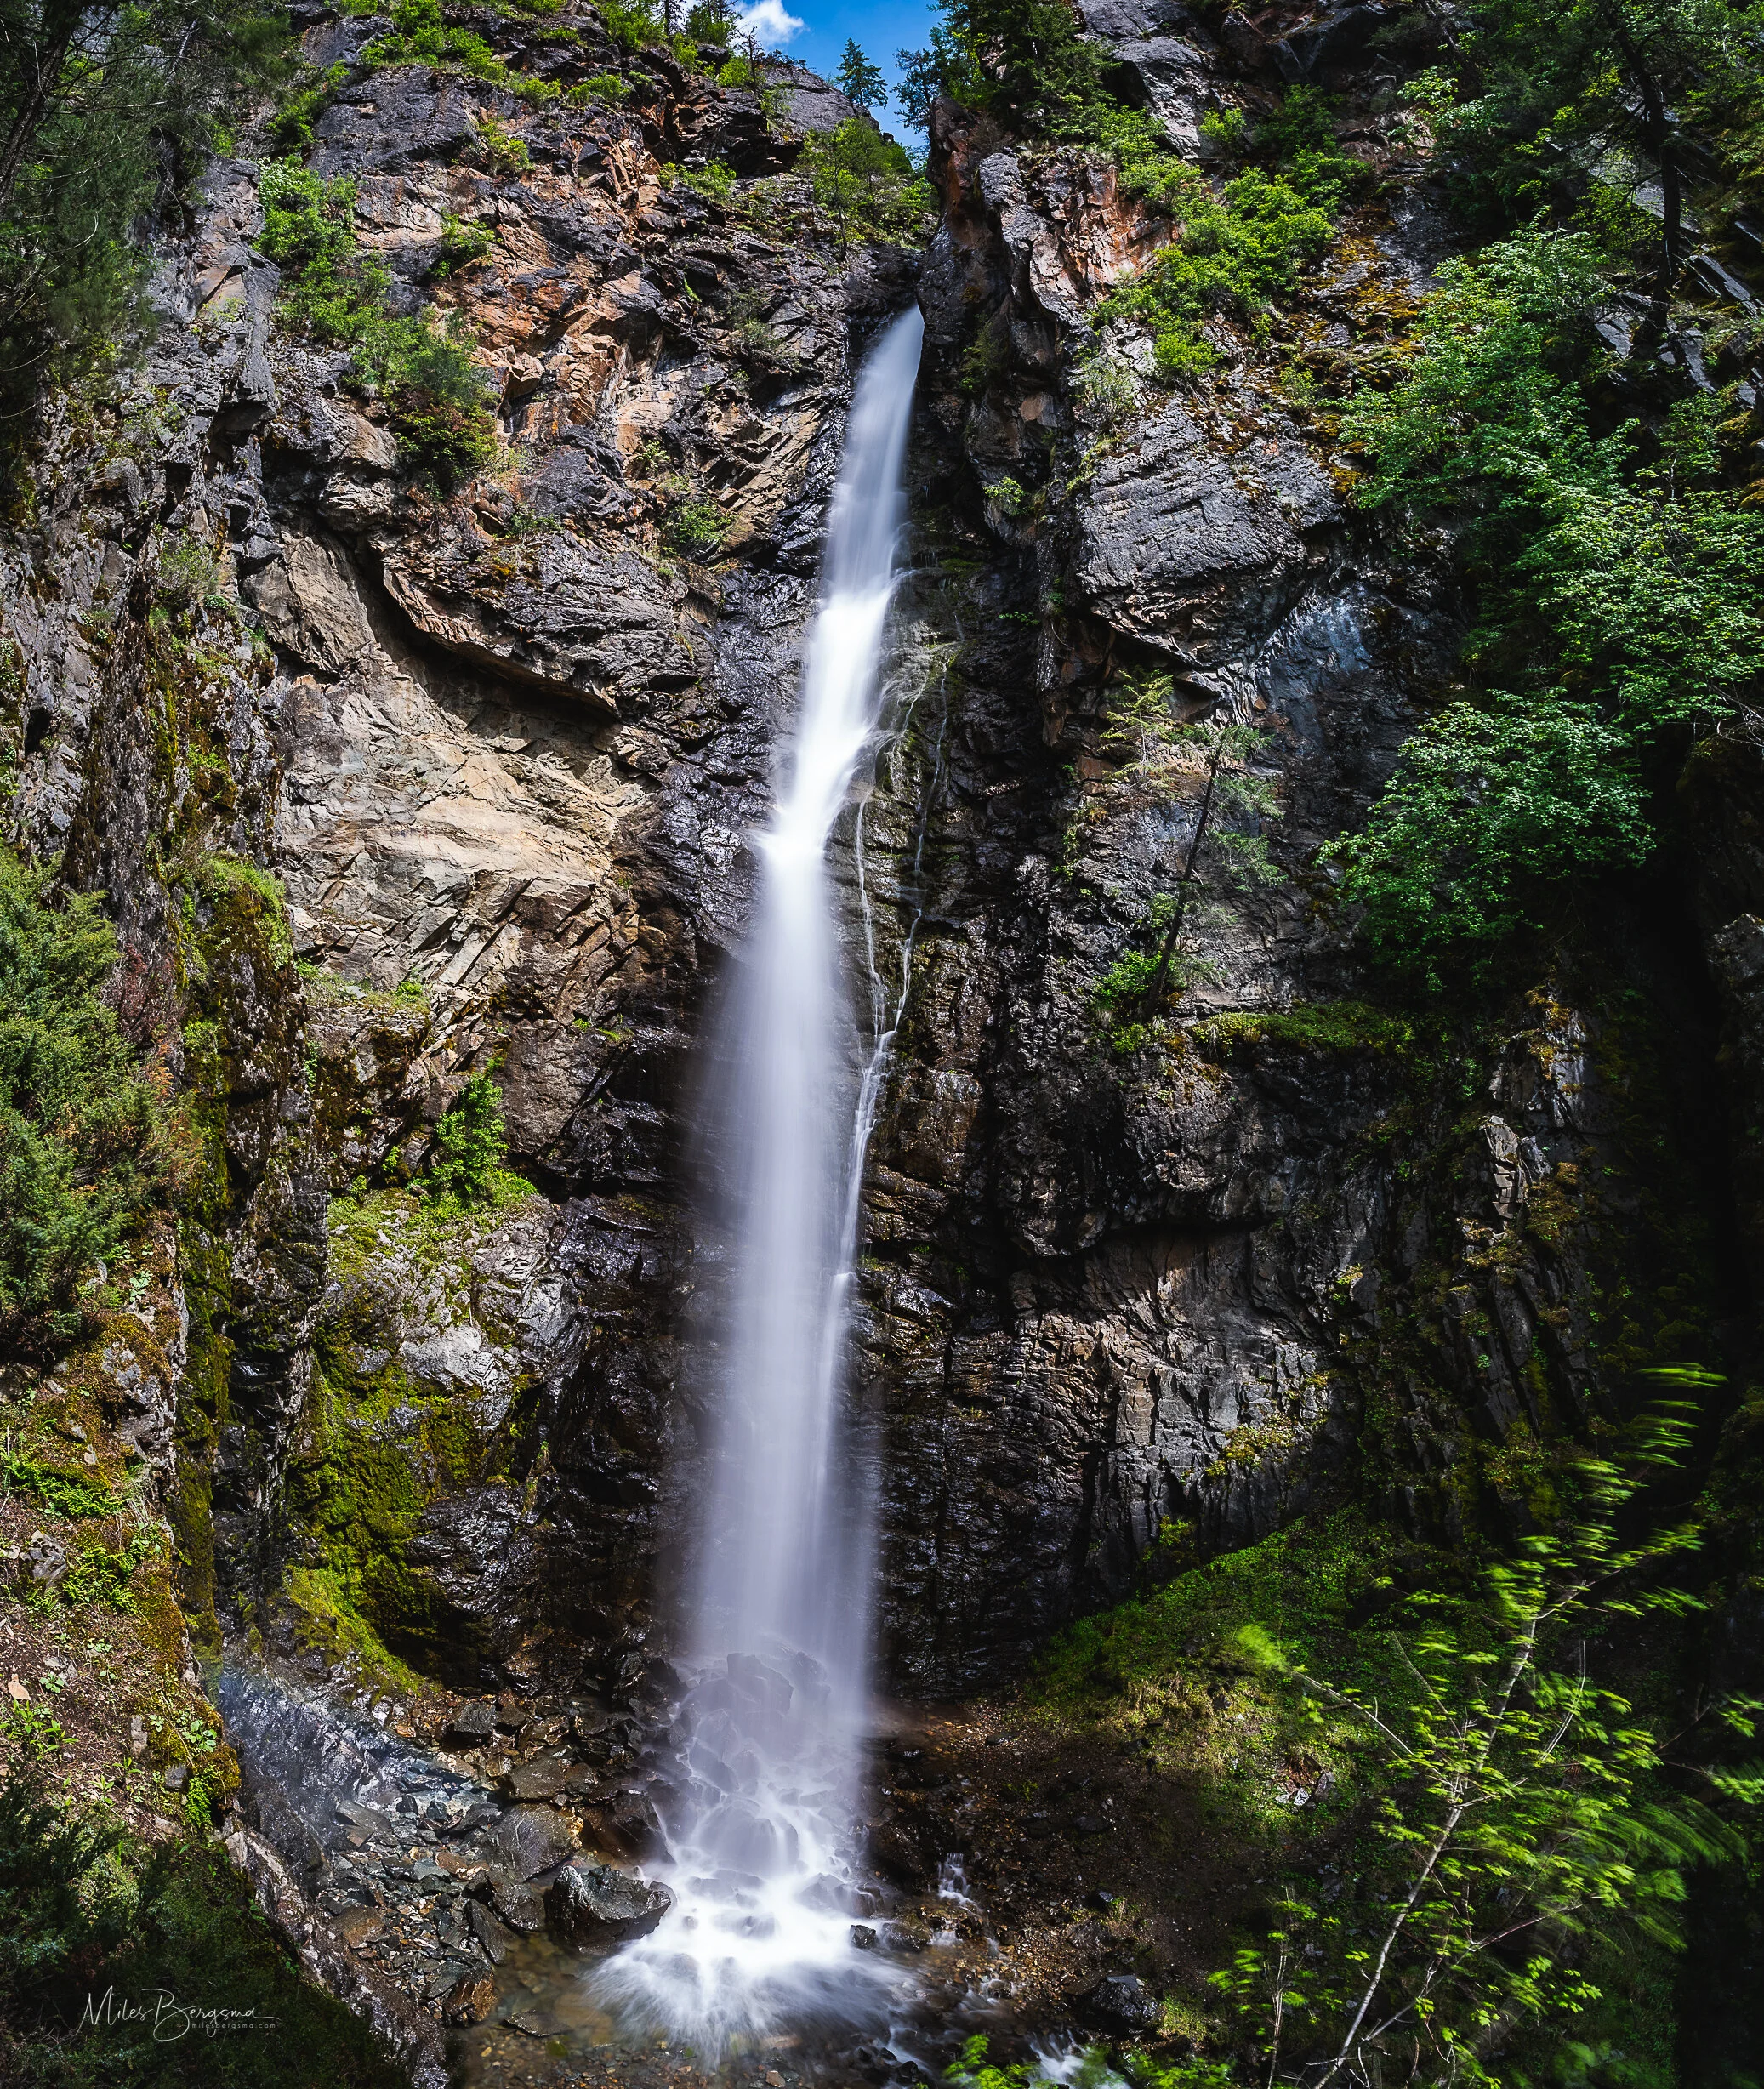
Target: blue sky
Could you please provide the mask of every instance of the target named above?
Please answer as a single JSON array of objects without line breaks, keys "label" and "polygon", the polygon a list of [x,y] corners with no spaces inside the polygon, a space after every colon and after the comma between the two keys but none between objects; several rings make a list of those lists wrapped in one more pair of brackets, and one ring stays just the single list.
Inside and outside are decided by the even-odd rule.
[{"label": "blue sky", "polygon": [[[876,112],[884,129],[902,134],[907,128],[893,91],[896,81],[896,51],[925,45],[935,13],[926,0],[763,0],[743,6],[737,0],[738,14],[752,14],[761,43],[803,61],[818,72],[831,77],[847,39],[853,39],[883,71],[891,85],[890,107]],[[784,20],[799,21],[801,28],[780,34]]]}]

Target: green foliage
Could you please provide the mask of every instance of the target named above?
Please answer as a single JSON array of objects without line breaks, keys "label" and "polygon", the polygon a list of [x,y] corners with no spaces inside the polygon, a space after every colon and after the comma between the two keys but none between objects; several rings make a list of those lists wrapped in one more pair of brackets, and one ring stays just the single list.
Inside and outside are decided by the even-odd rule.
[{"label": "green foliage", "polygon": [[140,300],[150,257],[135,222],[160,202],[164,186],[192,177],[249,102],[284,79],[291,64],[286,20],[244,0],[196,7],[178,0],[69,5],[66,0],[0,0],[0,421],[13,442],[29,433],[27,416],[45,385],[69,382],[122,353],[144,315]]},{"label": "green foliage", "polygon": [[471,1075],[452,1106],[438,1122],[424,1187],[427,1194],[465,1207],[486,1204],[495,1199],[508,1148],[500,1092],[487,1073]]},{"label": "green foliage", "polygon": [[[1468,1598],[1416,1590],[1391,1612],[1395,1648],[1409,1682],[1394,1695],[1339,1686],[1282,1657],[1277,1665],[1301,1715],[1347,1720],[1376,1789],[1375,1834],[1334,1899],[1289,1890],[1266,1945],[1246,1945],[1216,1981],[1256,2039],[1267,2081],[1368,2080],[1398,2059],[1414,2081],[1493,2083],[1478,2060],[1491,2026],[1529,2022],[1563,2025],[1599,1997],[1585,1965],[1587,1944],[1676,1943],[1687,1870],[1738,1853],[1738,1839],[1710,1801],[1752,1805],[1764,1787],[1754,1773],[1705,1773],[1703,1800],[1665,1781],[1665,1743],[1620,1693],[1593,1680],[1590,1647],[1611,1619],[1681,1615],[1699,1605],[1670,1579],[1671,1566],[1699,1542],[1693,1524],[1658,1524],[1630,1539],[1619,1536],[1646,1481],[1678,1464],[1691,1430],[1684,1416],[1665,1409],[1631,1430],[1623,1462],[1580,1453],[1556,1527],[1522,1539],[1511,1556],[1487,1568]],[[1731,1698],[1710,1708],[1742,1739],[1752,1737],[1757,1707]]]},{"label": "green foliage", "polygon": [[975,339],[964,352],[959,367],[959,385],[964,395],[971,398],[982,396],[993,384],[1008,375],[1012,364],[1008,305],[1002,305],[983,321]]},{"label": "green foliage", "polygon": [[1221,152],[1232,157],[1241,157],[1247,146],[1249,134],[1248,120],[1243,109],[1233,106],[1220,111],[1209,111],[1203,115],[1199,127],[1200,134]]},{"label": "green foliage", "polygon": [[9,1710],[3,1732],[5,1740],[26,1763],[37,1763],[57,1756],[65,1742],[65,1728],[46,1709],[27,1702],[13,1704]]},{"label": "green foliage", "polygon": [[349,77],[350,66],[340,61],[322,72],[304,67],[300,84],[287,95],[268,122],[270,138],[285,153],[299,153],[310,148],[314,141],[315,126],[336,93]]},{"label": "green foliage", "polygon": [[1072,395],[1083,413],[1106,430],[1112,430],[1126,423],[1140,407],[1140,390],[1133,373],[1122,359],[1097,346],[1082,354],[1076,362],[1071,381]]},{"label": "green foliage", "polygon": [[1188,1034],[1201,1050],[1225,1053],[1240,1044],[1254,1047],[1268,1044],[1319,1053],[1396,1055],[1408,1051],[1415,1041],[1414,1026],[1361,1002],[1349,1001],[1299,1005],[1283,1010],[1242,1010],[1222,1013],[1194,1025]]},{"label": "green foliage", "polygon": [[896,65],[902,77],[898,91],[902,115],[915,128],[929,133],[931,105],[942,96],[965,102],[976,102],[984,93],[984,83],[978,67],[953,31],[934,25],[926,48],[896,51]]},{"label": "green foliage", "polygon": [[688,14],[686,25],[686,34],[688,38],[715,46],[726,45],[733,28],[728,0],[698,0]]},{"label": "green foliage", "polygon": [[729,531],[730,518],[714,502],[686,498],[670,507],[663,527],[663,538],[669,549],[681,555],[700,561],[714,555]]},{"label": "green foliage", "polygon": [[678,174],[679,184],[722,208],[728,209],[734,200],[736,180],[735,171],[726,163],[710,160],[701,168],[682,168]]},{"label": "green foliage", "polygon": [[445,213],[435,257],[430,272],[438,278],[455,275],[480,263],[492,251],[496,242],[493,227],[479,220],[465,220],[451,213]]},{"label": "green foliage", "polygon": [[1496,943],[1534,918],[1540,890],[1600,867],[1638,862],[1653,842],[1632,745],[1625,734],[1601,722],[1589,705],[1552,694],[1531,699],[1494,690],[1481,699],[1449,703],[1404,744],[1403,770],[1373,806],[1364,832],[1330,845],[1330,854],[1345,867],[1344,891],[1365,908],[1365,931],[1377,952],[1395,963],[1421,967],[1435,987],[1445,953],[1455,947]]},{"label": "green foliage", "polygon": [[[986,2035],[976,2034],[965,2041],[958,2065],[942,2078],[953,2089],[1054,2089],[1056,2083],[1069,2084],[1071,2089],[1105,2089],[1120,2080],[1108,2063],[1107,2053],[1101,2046],[1089,2048],[1078,2057],[1076,2066],[1067,2072],[1063,2063],[1058,2074],[1049,2072],[1049,2063],[1033,2060],[999,2066],[988,2061],[989,2041]],[[1133,2077],[1136,2089],[1166,2089],[1166,2084],[1147,2069],[1135,2068]]]},{"label": "green foliage", "polygon": [[589,106],[597,103],[618,103],[629,99],[630,90],[628,83],[617,73],[602,73],[590,76],[569,89],[565,99],[573,107]]},{"label": "green foliage", "polygon": [[[362,46],[361,61],[373,67],[424,64],[440,71],[458,72],[503,88],[529,102],[540,104],[560,98],[562,91],[558,83],[520,71],[499,59],[488,42],[475,30],[449,22],[440,0],[397,0],[392,9],[391,31]],[[575,41],[573,32],[551,31],[550,41]],[[551,8],[533,6],[521,11],[548,14]]]},{"label": "green foliage", "polygon": [[723,301],[723,316],[730,326],[737,351],[746,358],[779,368],[788,367],[791,358],[788,350],[765,319],[766,300],[754,291],[739,290],[727,293]]},{"label": "green foliage", "polygon": [[638,4],[625,4],[625,0],[595,0],[596,9],[610,37],[622,48],[632,54],[666,42],[663,26],[657,11],[644,0]]},{"label": "green foliage", "polygon": [[848,38],[835,72],[835,83],[850,100],[863,107],[873,110],[887,106],[886,83],[881,71],[868,57],[854,40]]},{"label": "green foliage", "polygon": [[411,463],[447,487],[489,462],[496,453],[496,429],[486,400],[485,383],[456,313],[442,330],[420,315],[394,315],[388,308],[389,276],[380,264],[358,252],[354,229],[355,184],[344,178],[325,180],[293,158],[265,166],[259,185],[265,211],[264,251],[284,270],[283,306],[296,323],[318,339],[350,349],[353,381],[365,392],[384,396],[403,453]]},{"label": "green foliage", "polygon": [[1193,725],[1178,725],[1171,712],[1172,686],[1168,675],[1123,682],[1113,694],[1102,734],[1103,746],[1117,754],[1136,754],[1124,773],[1140,784],[1174,789],[1181,777],[1200,783],[1199,799],[1176,892],[1158,895],[1133,933],[1152,947],[1124,952],[1090,989],[1091,1010],[1107,1026],[1110,1044],[1118,1054],[1136,1051],[1151,1039],[1150,1025],[1168,997],[1209,974],[1207,960],[1191,947],[1194,932],[1219,925],[1248,891],[1277,877],[1262,828],[1281,817],[1274,783],[1255,766],[1262,736],[1221,713]]},{"label": "green foliage", "polygon": [[1346,191],[1363,170],[1338,147],[1329,116],[1328,98],[1315,88],[1291,87],[1285,89],[1279,110],[1256,124],[1253,145],[1258,156],[1268,157],[1289,185],[1308,202],[1332,216],[1339,212]]},{"label": "green foliage", "polygon": [[1173,159],[1148,164],[1136,174],[1141,185],[1158,184],[1160,202],[1181,219],[1181,232],[1135,279],[1101,301],[1092,318],[1098,327],[1123,316],[1137,320],[1152,332],[1157,370],[1168,381],[1179,381],[1213,366],[1217,352],[1198,333],[1204,319],[1224,312],[1255,326],[1269,305],[1293,294],[1303,264],[1324,252],[1334,233],[1330,216],[1283,178],[1250,168],[1215,193],[1195,171]]},{"label": "green foliage", "polygon": [[1647,810],[1648,759],[1666,728],[1707,726],[1756,697],[1764,653],[1764,515],[1704,485],[1719,458],[1715,414],[1687,403],[1668,416],[1649,458],[1635,423],[1596,436],[1579,373],[1598,368],[1587,320],[1604,293],[1601,252],[1589,235],[1529,229],[1470,262],[1448,262],[1417,322],[1415,351],[1391,393],[1357,397],[1343,424],[1370,460],[1361,504],[1451,505],[1469,521],[1471,552],[1485,582],[1482,623],[1470,648],[1505,684],[1454,701],[1415,737],[1362,835],[1334,845],[1347,896],[1366,906],[1368,931],[1380,953],[1435,978],[1448,950],[1490,947],[1536,916],[1551,890],[1585,873],[1643,859],[1653,841]]},{"label": "green foliage", "polygon": [[[407,2078],[379,2051],[368,2028],[333,1997],[307,1984],[253,1904],[248,1887],[217,1848],[191,1840],[148,1847],[95,1819],[59,1813],[31,1776],[15,1776],[0,1789],[0,2036],[5,2037],[9,2079],[47,2089],[299,2089],[320,2080],[337,2089],[395,2089]],[[221,2011],[213,2035],[198,2014],[178,2035],[179,2011]],[[81,2020],[109,1994],[114,2000],[110,2017],[96,2024]],[[119,2019],[125,1998],[139,2012],[132,2022]]]},{"label": "green foliage", "polygon": [[119,1504],[105,1488],[79,1475],[60,1471],[9,1448],[0,1449],[0,1480],[8,1490],[29,1493],[55,1514],[72,1519],[113,1515]]},{"label": "green foliage", "polygon": [[79,1323],[76,1297],[95,1266],[111,1261],[158,1195],[163,1179],[162,1110],[101,992],[117,959],[116,938],[94,897],[54,897],[49,873],[29,868],[0,848],[0,1329],[17,1339],[28,1326],[47,1334],[70,1333]]},{"label": "green foliage", "polygon": [[1164,953],[1164,945],[1177,916],[1177,898],[1166,893],[1157,895],[1135,932],[1149,941],[1150,948],[1129,949],[1118,957],[1095,982],[1089,994],[1090,1010],[1105,1028],[1111,1048],[1124,1056],[1137,1050],[1147,1041],[1148,1032],[1145,1019],[1153,1001],[1159,1001],[1171,990],[1180,993],[1198,974],[1194,965],[1180,964]]},{"label": "green foliage", "polygon": [[[1077,15],[1062,0],[937,0],[947,28],[941,54],[949,70],[940,83],[942,91],[993,109],[1027,133],[1045,133],[1102,98],[1098,49],[1079,33]],[[916,95],[923,90],[915,77],[912,90]],[[908,72],[917,73],[917,54]]]},{"label": "green foliage", "polygon": [[158,1540],[145,1530],[137,1532],[119,1549],[93,1542],[83,1547],[71,1561],[57,1592],[61,1601],[73,1607],[98,1606],[128,1614],[137,1608],[132,1582],[138,1569],[158,1551]]},{"label": "green foliage", "polygon": [[[1758,10],[1752,0],[1481,0],[1471,33],[1454,43],[1448,66],[1454,97],[1438,111],[1438,128],[1447,162],[1465,198],[1505,222],[1528,216],[1551,201],[1552,186],[1593,148],[1607,162],[1631,159],[1636,182],[1659,173],[1659,129],[1648,122],[1648,89],[1671,108],[1693,111],[1724,149],[1731,170],[1744,184],[1758,100]],[[1649,243],[1658,245],[1660,228],[1656,219]]]},{"label": "green foliage", "polygon": [[902,147],[883,136],[872,121],[852,117],[830,132],[805,139],[797,168],[809,178],[814,203],[831,219],[839,244],[869,238],[918,243],[928,236],[935,219],[935,200],[929,184],[919,174]]},{"label": "green foliage", "polygon": [[363,46],[361,61],[373,67],[424,63],[443,70],[457,70],[492,84],[513,85],[513,76],[481,35],[474,31],[447,23],[441,0],[395,0],[391,10],[391,31]]},{"label": "green foliage", "polygon": [[485,115],[475,125],[476,149],[491,172],[505,175],[526,172],[531,165],[531,152],[525,140],[512,134],[493,116]]}]

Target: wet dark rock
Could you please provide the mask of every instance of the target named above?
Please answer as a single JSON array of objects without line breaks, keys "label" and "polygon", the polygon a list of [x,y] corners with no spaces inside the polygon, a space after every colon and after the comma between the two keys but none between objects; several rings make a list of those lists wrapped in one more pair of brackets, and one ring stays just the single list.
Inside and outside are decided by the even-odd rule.
[{"label": "wet dark rock", "polygon": [[645,1789],[629,1785],[618,1788],[609,1798],[597,1798],[584,1814],[583,1837],[610,1854],[641,1857],[658,1847],[663,1838],[663,1825],[655,1805]]},{"label": "wet dark rock", "polygon": [[467,1703],[453,1714],[448,1723],[446,1739],[469,1746],[483,1745],[493,1737],[496,1722],[495,1706],[487,1699]]},{"label": "wet dark rock", "polygon": [[1136,1975],[1118,1974],[1106,1976],[1079,1999],[1076,2008],[1082,2021],[1099,2030],[1130,2035],[1140,2035],[1156,2027],[1159,2018],[1158,2003]]},{"label": "wet dark rock", "polygon": [[481,2023],[489,2016],[496,2003],[495,1980],[487,1973],[469,1972],[460,1975],[446,1995],[442,2013],[448,2023],[458,2025],[471,2025]]},{"label": "wet dark rock", "polygon": [[499,2021],[511,2029],[534,2039],[545,2039],[555,2036],[561,2027],[551,2012],[532,2005],[525,2005],[507,2012]]},{"label": "wet dark rock", "polygon": [[784,1676],[754,1657],[732,1653],[726,1658],[730,1680],[737,1690],[766,1705],[768,1709],[782,1714],[788,1710],[794,1688]]},{"label": "wet dark rock", "polygon": [[501,1964],[514,1940],[511,1932],[481,1902],[473,1899],[465,1904],[465,1918],[470,1934],[494,1964]]},{"label": "wet dark rock", "polygon": [[501,1780],[503,1790],[512,1799],[520,1802],[540,1802],[557,1797],[564,1790],[568,1766],[555,1759],[543,1758],[532,1762],[516,1766]]},{"label": "wet dark rock", "polygon": [[576,1847],[576,1837],[567,1824],[549,1807],[518,1804],[506,1811],[485,1838],[493,1864],[511,1878],[520,1881],[529,1879],[563,1861]]},{"label": "wet dark rock", "polygon": [[608,1866],[574,1863],[566,1865],[544,1892],[545,1913],[551,1929],[568,1941],[579,1944],[610,1944],[647,1933],[659,1924],[674,1899],[666,1886],[651,1883]]},{"label": "wet dark rock", "polygon": [[495,1914],[509,1928],[523,1934],[532,1934],[544,1927],[545,1910],[543,1893],[526,1883],[500,1874],[492,1874],[486,1882],[485,1889]]},{"label": "wet dark rock", "polygon": [[918,1826],[892,1818],[872,1826],[868,1837],[868,1852],[871,1862],[888,1876],[906,1886],[921,1890],[935,1885],[938,1858],[926,1847]]},{"label": "wet dark rock", "polygon": [[334,1918],[333,1927],[339,1937],[350,1947],[357,1947],[382,1935],[384,1932],[386,1918],[384,1910],[377,1906],[367,1905],[346,1909]]}]

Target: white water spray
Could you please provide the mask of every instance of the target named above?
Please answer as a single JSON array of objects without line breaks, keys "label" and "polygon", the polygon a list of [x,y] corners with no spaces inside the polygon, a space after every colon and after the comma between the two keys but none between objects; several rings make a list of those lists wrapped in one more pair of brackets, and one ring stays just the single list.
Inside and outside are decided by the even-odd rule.
[{"label": "white water spray", "polygon": [[647,1869],[676,1895],[660,1927],[607,1962],[595,1981],[600,1995],[633,2018],[711,2047],[781,2022],[860,2018],[883,2001],[886,1969],[851,1940],[863,1902],[852,1881],[852,1828],[870,1648],[873,1515],[843,1418],[845,1340],[864,1156],[892,1027],[877,1038],[862,1069],[854,1071],[828,845],[879,723],[882,655],[903,515],[901,471],[923,334],[916,309],[892,323],[863,365],[848,420],[797,720],[771,827],[755,840],[762,868],[756,911],[728,1020],[708,1127],[727,1195],[722,1357],[702,1569],[690,1603],[697,1672],[681,1716],[681,1782],[663,1813],[669,1854]]}]

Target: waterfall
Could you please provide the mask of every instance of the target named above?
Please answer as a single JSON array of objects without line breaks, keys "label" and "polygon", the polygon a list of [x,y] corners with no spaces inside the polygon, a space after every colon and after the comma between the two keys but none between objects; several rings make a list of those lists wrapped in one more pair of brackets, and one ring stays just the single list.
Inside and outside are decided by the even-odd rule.
[{"label": "waterfall", "polygon": [[676,1896],[659,1929],[606,1962],[594,1985],[630,2019],[715,2047],[774,2023],[857,2016],[885,1991],[886,1969],[851,1938],[867,1900],[853,1880],[853,1828],[870,1648],[873,1512],[843,1413],[847,1308],[856,1254],[862,1169],[892,1026],[856,1067],[828,853],[831,836],[879,726],[883,652],[904,511],[901,473],[924,328],[915,309],[885,331],[862,367],[849,417],[795,723],[770,827],[754,839],[760,868],[755,913],[721,1033],[705,1130],[723,1189],[721,1322],[702,1564],[688,1603],[692,1687],[680,1715],[678,1775],[658,1786],[668,1853],[646,1868]]}]

